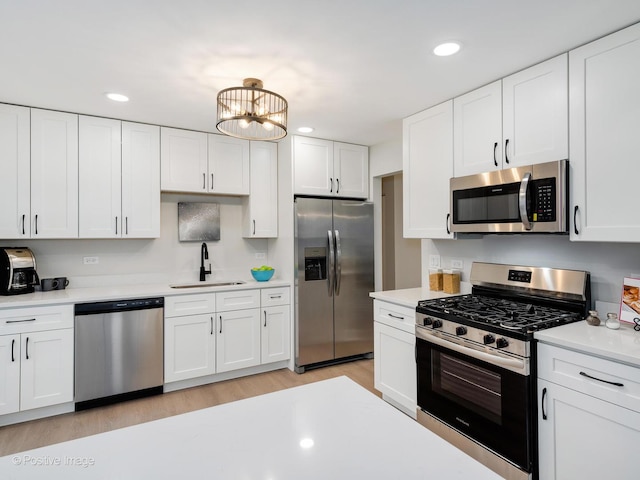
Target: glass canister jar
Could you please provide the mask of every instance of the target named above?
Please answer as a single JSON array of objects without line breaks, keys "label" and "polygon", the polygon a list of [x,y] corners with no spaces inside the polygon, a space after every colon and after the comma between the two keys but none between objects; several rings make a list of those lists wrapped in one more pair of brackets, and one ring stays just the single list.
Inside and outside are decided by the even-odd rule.
[{"label": "glass canister jar", "polygon": [[612,329],[619,329],[620,327],[620,323],[618,319],[618,314],[614,313],[607,313],[607,319],[605,323],[605,327]]},{"label": "glass canister jar", "polygon": [[589,314],[586,318],[586,323],[587,321],[588,325],[597,326],[601,323],[600,319],[596,310],[591,310],[590,309]]}]

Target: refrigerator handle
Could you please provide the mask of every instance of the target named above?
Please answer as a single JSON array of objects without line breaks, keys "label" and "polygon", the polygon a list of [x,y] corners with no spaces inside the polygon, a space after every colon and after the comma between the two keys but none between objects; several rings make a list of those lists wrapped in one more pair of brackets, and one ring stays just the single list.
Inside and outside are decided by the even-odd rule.
[{"label": "refrigerator handle", "polygon": [[329,259],[329,263],[327,275],[328,291],[328,295],[331,296],[333,295],[334,283],[335,261],[334,252],[334,247],[333,234],[331,230],[328,230]]},{"label": "refrigerator handle", "polygon": [[335,261],[336,265],[335,270],[335,293],[337,297],[340,293],[341,275],[341,247],[339,231],[335,229]]}]

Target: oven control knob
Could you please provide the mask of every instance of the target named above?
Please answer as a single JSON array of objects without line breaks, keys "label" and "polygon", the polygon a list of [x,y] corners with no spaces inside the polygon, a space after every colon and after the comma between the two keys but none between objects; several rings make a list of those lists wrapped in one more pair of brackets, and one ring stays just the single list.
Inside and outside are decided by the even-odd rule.
[{"label": "oven control knob", "polygon": [[423,326],[428,326],[432,324],[432,319],[429,317],[425,317],[423,320]]},{"label": "oven control knob", "polygon": [[490,344],[495,342],[495,338],[494,335],[488,334],[487,334],[483,336],[483,343],[486,345]]},{"label": "oven control knob", "polygon": [[432,328],[440,328],[444,325],[443,324],[442,320],[436,319],[434,319],[432,323]]},{"label": "oven control knob", "polygon": [[499,348],[506,348],[509,344],[509,343],[506,338],[501,337],[496,340],[496,347]]},{"label": "oven control knob", "polygon": [[463,326],[457,326],[455,330],[457,336],[467,335],[467,328]]}]

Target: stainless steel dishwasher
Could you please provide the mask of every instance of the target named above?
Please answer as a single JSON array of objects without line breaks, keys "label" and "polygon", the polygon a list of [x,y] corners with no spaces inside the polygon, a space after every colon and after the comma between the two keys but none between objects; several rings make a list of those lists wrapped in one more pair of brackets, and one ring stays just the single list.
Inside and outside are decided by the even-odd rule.
[{"label": "stainless steel dishwasher", "polygon": [[164,298],[146,298],[94,303],[75,304],[75,411],[134,398],[161,393],[163,388],[163,320]]}]

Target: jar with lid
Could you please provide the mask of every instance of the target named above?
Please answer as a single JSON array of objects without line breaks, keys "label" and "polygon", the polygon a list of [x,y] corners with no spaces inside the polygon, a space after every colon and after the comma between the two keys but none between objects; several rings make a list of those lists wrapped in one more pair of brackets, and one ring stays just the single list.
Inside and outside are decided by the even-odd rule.
[{"label": "jar with lid", "polygon": [[443,273],[441,269],[430,269],[429,272],[429,285],[431,291],[443,291]]},{"label": "jar with lid", "polygon": [[586,318],[586,321],[588,325],[597,326],[601,323],[600,319],[596,310],[591,310],[590,309],[589,314]]},{"label": "jar with lid", "polygon": [[455,294],[460,292],[460,270],[443,270],[443,291],[446,293]]},{"label": "jar with lid", "polygon": [[620,327],[620,323],[618,319],[618,314],[614,313],[607,313],[607,319],[605,323],[605,327],[612,329],[619,329]]}]

